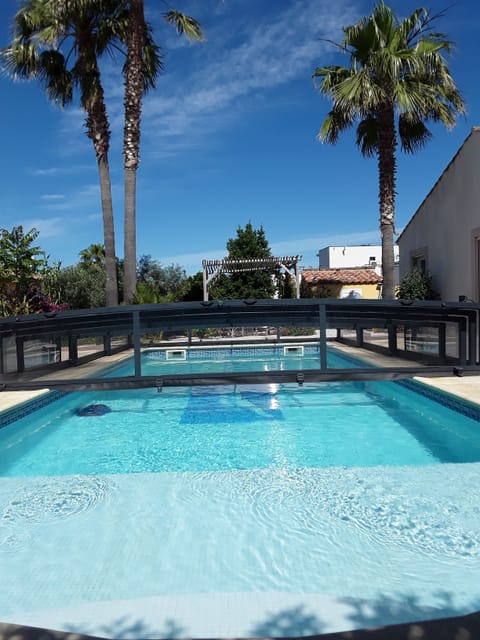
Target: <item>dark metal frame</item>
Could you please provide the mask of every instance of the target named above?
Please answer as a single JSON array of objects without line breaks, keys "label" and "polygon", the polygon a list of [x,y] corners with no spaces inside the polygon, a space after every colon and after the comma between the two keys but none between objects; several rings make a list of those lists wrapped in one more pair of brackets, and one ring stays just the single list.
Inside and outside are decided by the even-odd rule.
[{"label": "dark metal frame", "polygon": [[[480,305],[466,303],[359,300],[313,299],[287,300],[249,300],[219,301],[146,305],[58,312],[4,319],[0,320],[0,358],[2,339],[14,336],[21,356],[23,342],[28,339],[55,336],[56,340],[67,338],[70,346],[70,360],[62,366],[73,366],[82,362],[77,357],[76,345],[79,337],[104,336],[106,346],[112,336],[129,336],[134,356],[134,376],[61,380],[48,380],[48,388],[62,389],[129,388],[205,385],[276,382],[313,382],[325,380],[352,380],[397,379],[420,374],[424,376],[479,373],[478,353]],[[141,353],[141,336],[146,333],[197,329],[243,327],[271,326],[314,327],[319,328],[320,364],[318,369],[270,372],[258,371],[224,374],[174,374],[157,377],[142,376]],[[342,340],[342,329],[356,330],[356,346],[363,346],[363,330],[382,327],[389,333],[388,347],[382,352],[398,357],[396,339],[398,326],[438,326],[441,341],[438,356],[423,356],[423,367],[417,363],[402,367],[357,367],[353,369],[334,369],[327,366],[327,329],[337,329],[337,339]],[[0,386],[4,390],[45,388],[46,383],[37,376],[53,370],[52,366],[40,371],[23,371],[21,357],[15,374],[0,374]],[[445,357],[445,327],[449,322],[458,326],[458,341],[459,357],[455,359]]]}]

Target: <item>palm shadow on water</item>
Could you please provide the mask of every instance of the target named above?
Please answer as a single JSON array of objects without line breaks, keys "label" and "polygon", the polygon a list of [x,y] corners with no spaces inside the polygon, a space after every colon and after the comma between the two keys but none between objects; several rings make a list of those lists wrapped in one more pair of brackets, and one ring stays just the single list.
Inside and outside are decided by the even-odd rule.
[{"label": "palm shadow on water", "polygon": [[[348,612],[343,615],[345,622],[342,630],[324,634],[331,625],[321,619],[313,610],[302,605],[277,612],[252,627],[248,637],[292,638],[318,635],[325,640],[418,640],[475,640],[480,638],[480,612],[480,600],[473,600],[468,612],[464,609],[459,609],[453,605],[452,594],[439,590],[437,608],[421,606],[417,595],[406,594],[397,600],[385,598],[374,601],[365,601],[348,598],[338,599],[339,604],[348,607]],[[323,618],[330,617],[327,611]],[[383,627],[392,627],[387,630]]]},{"label": "palm shadow on water", "polygon": [[290,609],[284,609],[271,615],[271,617],[255,625],[251,630],[249,636],[265,638],[267,637],[278,638],[287,638],[297,636],[308,636],[320,634],[325,630],[326,624],[315,614],[306,610],[305,605],[299,605]]},{"label": "palm shadow on water", "polygon": [[352,627],[357,629],[400,624],[411,622],[456,617],[465,615],[480,608],[480,600],[473,600],[468,612],[465,607],[460,609],[454,605],[452,594],[445,591],[438,591],[436,607],[427,607],[420,604],[418,596],[413,594],[405,594],[399,599],[385,598],[365,603],[359,601],[347,599],[343,601],[351,606],[352,610],[349,616]]},{"label": "palm shadow on water", "polygon": [[153,625],[140,618],[135,619],[131,616],[124,616],[114,620],[108,624],[95,626],[86,624],[75,624],[63,623],[62,628],[71,630],[70,632],[99,637],[120,640],[156,638],[160,639],[163,638],[174,639],[187,637],[188,630],[176,621],[173,617],[167,618],[163,621],[162,626]]},{"label": "palm shadow on water", "polygon": [[[372,602],[345,598],[338,602],[351,608],[346,617],[345,628],[341,631],[325,633],[330,624],[303,604],[277,611],[265,619],[253,625],[246,638],[289,638],[315,636],[320,640],[477,640],[480,636],[480,600],[472,601],[472,610],[478,612],[467,615],[453,606],[451,594],[439,591],[439,607],[435,613],[442,615],[442,619],[432,619],[434,612],[421,607],[416,596],[406,594],[401,601],[386,598]],[[94,632],[96,637],[120,640],[158,638],[169,639],[194,638],[199,636],[188,634],[188,630],[173,618],[164,619],[162,627],[154,626],[142,619],[123,616],[109,624],[96,626],[85,624],[63,624],[64,632],[24,626],[17,624],[0,624],[0,639],[5,640],[79,640],[91,638],[88,634]]]}]

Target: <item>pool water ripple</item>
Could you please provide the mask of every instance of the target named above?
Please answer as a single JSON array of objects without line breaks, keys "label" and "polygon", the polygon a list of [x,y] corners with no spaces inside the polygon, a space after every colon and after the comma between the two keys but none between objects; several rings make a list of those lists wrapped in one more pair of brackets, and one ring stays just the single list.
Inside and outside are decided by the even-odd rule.
[{"label": "pool water ripple", "polygon": [[112,489],[112,482],[104,478],[92,476],[72,476],[74,477],[51,478],[36,479],[25,486],[20,486],[0,512],[0,526],[8,524],[19,526],[34,524],[56,523],[60,520],[74,516],[94,508],[98,503],[102,502]]},{"label": "pool water ripple", "polygon": [[[83,603],[190,594],[260,593],[325,594],[333,597],[414,602],[426,607],[442,606],[438,584],[460,612],[480,600],[480,508],[475,487],[480,486],[480,432],[477,421],[390,383],[331,383],[325,384],[249,386],[168,391],[144,390],[71,394],[46,409],[0,429],[0,570],[3,592],[0,615],[67,607]],[[106,404],[111,411],[104,416],[77,416],[76,409],[91,404]]]}]

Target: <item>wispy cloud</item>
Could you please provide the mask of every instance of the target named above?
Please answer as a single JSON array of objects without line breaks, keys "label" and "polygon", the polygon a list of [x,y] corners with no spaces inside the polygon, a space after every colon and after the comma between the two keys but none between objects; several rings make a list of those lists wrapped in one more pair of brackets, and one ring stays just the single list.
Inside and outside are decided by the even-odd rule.
[{"label": "wispy cloud", "polygon": [[[273,255],[279,257],[297,255],[303,256],[302,265],[310,265],[314,266],[319,263],[316,254],[319,250],[327,246],[346,246],[366,244],[378,244],[380,240],[378,228],[377,230],[357,231],[346,233],[340,232],[305,238],[300,237],[284,241],[271,243],[271,250]],[[201,252],[197,252],[178,254],[161,257],[162,264],[180,264],[189,272],[201,270],[203,259],[211,260],[222,259],[227,255],[227,249],[216,249]]]},{"label": "wispy cloud", "polygon": [[201,269],[202,260],[206,259],[211,260],[224,258],[227,253],[225,249],[216,249],[214,250],[207,250],[203,252],[198,252],[179,254],[161,257],[161,262],[164,264],[179,264],[189,270],[192,266],[197,270]]},{"label": "wispy cloud", "polygon": [[33,218],[24,220],[22,224],[25,229],[30,229],[34,228],[38,230],[42,238],[60,237],[66,232],[67,224],[66,220],[61,217],[53,217],[45,219]]},{"label": "wispy cloud", "polygon": [[94,222],[100,220],[102,216],[98,213],[82,215],[55,216],[42,218],[27,218],[19,222],[25,230],[34,228],[39,231],[42,239],[49,238],[58,238],[75,233],[75,229],[84,227],[86,222]]},{"label": "wispy cloud", "polygon": [[42,200],[50,201],[63,200],[66,196],[62,194],[45,194],[40,196]]},{"label": "wispy cloud", "polygon": [[[317,63],[323,62],[333,49],[326,39],[338,39],[341,26],[351,21],[354,16],[352,7],[347,0],[340,0],[336,3],[324,0],[297,0],[289,3],[278,3],[276,10],[270,16],[266,16],[252,29],[250,20],[248,29],[238,25],[227,10],[222,17],[223,22],[215,25],[215,34],[224,33],[218,38],[209,35],[208,41],[187,52],[186,68],[170,76],[168,73],[159,80],[159,91],[147,95],[144,106],[144,142],[147,150],[158,155],[159,141],[164,158],[196,143],[240,115],[245,108],[251,108],[253,102],[270,90],[297,78],[302,78],[307,82]],[[117,95],[110,111],[113,126],[117,131],[121,127],[123,115],[121,96]],[[182,146],[176,146],[182,137]]]},{"label": "wispy cloud", "polygon": [[368,231],[362,231],[347,233],[335,233],[306,238],[298,238],[291,240],[273,243],[271,246],[272,253],[279,256],[288,255],[301,255],[307,252],[316,251],[327,246],[345,246],[367,244],[376,244],[379,240],[379,230],[370,230]]},{"label": "wispy cloud", "polygon": [[44,177],[53,177],[57,176],[73,174],[82,172],[86,170],[90,170],[95,167],[95,165],[81,164],[74,165],[56,167],[34,168],[27,168],[27,171],[30,175]]},{"label": "wispy cloud", "polygon": [[100,189],[98,184],[87,184],[65,196],[54,198],[47,198],[45,203],[42,206],[43,209],[47,209],[50,211],[66,211],[91,209],[97,206],[100,208]]},{"label": "wispy cloud", "polygon": [[[256,11],[253,3],[249,13],[242,2],[238,2],[230,1],[213,12],[216,19],[210,30],[208,23],[212,10],[204,22],[208,41],[190,47],[184,37],[179,39],[164,21],[161,12],[149,10],[149,19],[156,24],[167,53],[175,50],[167,61],[167,72],[158,80],[158,91],[151,92],[145,99],[143,109],[143,153],[159,158],[168,158],[203,141],[213,132],[229,124],[270,91],[299,77],[307,82],[317,64],[326,61],[334,49],[326,40],[331,39],[338,40],[341,27],[357,18],[350,0],[295,0],[275,3],[275,11],[260,16],[253,29],[251,13]],[[101,66],[114,147],[121,146],[123,123],[123,83],[119,75],[121,63],[106,60]],[[68,155],[78,150],[79,143],[84,150],[85,138],[81,125],[86,115],[79,108],[70,108],[63,112],[63,133],[62,152]],[[56,168],[37,171],[37,175],[55,175]],[[195,16],[200,7],[196,4],[187,8]],[[170,62],[175,58],[175,73],[169,74]],[[282,100],[292,99],[284,94]]]}]

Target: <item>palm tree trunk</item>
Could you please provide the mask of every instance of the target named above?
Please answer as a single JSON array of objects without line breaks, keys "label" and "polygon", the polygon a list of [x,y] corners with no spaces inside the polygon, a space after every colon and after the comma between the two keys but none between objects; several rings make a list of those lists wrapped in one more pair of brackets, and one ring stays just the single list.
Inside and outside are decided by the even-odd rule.
[{"label": "palm tree trunk", "polygon": [[383,281],[382,298],[390,300],[395,298],[394,263],[394,241],[396,162],[395,154],[396,144],[394,117],[394,111],[392,105],[388,104],[382,106],[378,112],[378,137],[379,202],[380,216],[380,226],[382,246],[382,265]]},{"label": "palm tree trunk", "polygon": [[125,115],[124,138],[124,186],[125,190],[124,197],[124,301],[131,302],[136,290],[136,172],[139,164],[140,126],[142,103],[142,96],[144,87],[142,49],[145,36],[145,25],[143,0],[131,0],[129,18],[127,40],[127,58],[125,74]]},{"label": "palm tree trunk", "polygon": [[105,253],[106,293],[106,306],[118,306],[118,289],[116,265],[114,227],[113,206],[108,159],[106,155],[98,159],[98,168],[99,172],[103,219]]},{"label": "palm tree trunk", "polygon": [[124,169],[124,270],[124,303],[130,303],[136,292],[136,168],[126,167]]},{"label": "palm tree trunk", "polygon": [[[104,234],[106,283],[106,306],[118,306],[118,292],[115,247],[113,206],[108,157],[110,138],[110,133],[104,97],[103,87],[100,82],[100,74],[94,52],[80,41],[79,52],[79,58],[83,70],[82,79],[82,103],[87,112],[86,125],[87,135],[92,141],[96,155],[99,174]],[[90,100],[87,97],[92,90],[92,86],[94,98]]]}]

